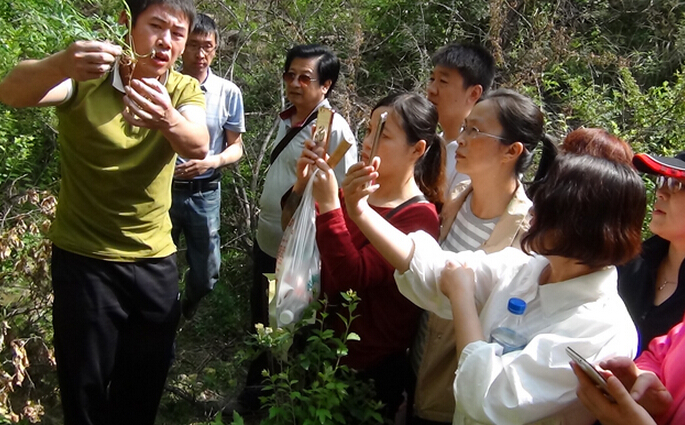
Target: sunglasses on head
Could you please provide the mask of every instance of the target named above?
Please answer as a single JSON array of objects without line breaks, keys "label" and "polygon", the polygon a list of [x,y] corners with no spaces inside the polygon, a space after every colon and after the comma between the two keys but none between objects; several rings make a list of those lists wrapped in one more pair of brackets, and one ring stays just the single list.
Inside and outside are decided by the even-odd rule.
[{"label": "sunglasses on head", "polygon": [[289,71],[283,73],[282,77],[285,83],[290,84],[297,79],[300,85],[304,86],[308,86],[312,82],[318,81],[308,75],[302,74],[298,75],[293,72]]},{"label": "sunglasses on head", "polygon": [[656,185],[657,189],[667,189],[672,192],[677,192],[681,190],[685,189],[685,183],[680,180],[676,179],[676,178],[659,175],[656,179]]}]

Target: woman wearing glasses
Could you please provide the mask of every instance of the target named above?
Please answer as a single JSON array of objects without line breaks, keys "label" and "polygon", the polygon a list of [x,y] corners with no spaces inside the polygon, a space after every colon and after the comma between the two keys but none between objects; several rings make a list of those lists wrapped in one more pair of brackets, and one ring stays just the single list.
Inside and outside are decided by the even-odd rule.
[{"label": "woman wearing glasses", "polygon": [[681,169],[685,162],[685,151],[674,158],[664,158],[641,154],[636,155],[633,161],[638,170],[657,176],[656,183],[657,188],[650,229],[655,235],[644,242],[641,255],[633,261],[619,270],[619,291],[626,304],[640,335],[640,351],[645,350],[653,338],[667,333],[669,329],[681,320],[685,311],[685,190],[685,170]]},{"label": "woman wearing glasses", "polygon": [[[685,282],[685,151],[672,158],[657,157],[645,154],[635,155],[633,162],[638,170],[657,176],[657,190],[650,229],[657,235],[643,243],[643,255],[621,270],[619,289],[640,332],[641,346],[646,348],[634,362],[629,358],[617,358],[602,362],[600,366],[614,375],[607,378],[609,391],[617,403],[610,402],[579,369],[574,367],[579,382],[578,395],[582,402],[605,425],[684,424],[685,420],[685,321],[683,315],[685,304],[682,287]],[[670,331],[653,334],[671,326]]]},{"label": "woman wearing glasses", "polygon": [[[459,184],[441,211],[440,242],[442,249],[455,252],[480,249],[486,252],[495,252],[510,246],[519,247],[520,236],[529,226],[529,210],[532,204],[526,195],[519,176],[531,165],[534,150],[541,141],[546,147],[543,152],[544,157],[555,150],[553,143],[544,133],[544,115],[530,98],[510,90],[500,89],[490,93],[477,103],[465,121],[457,141],[456,167],[458,172],[468,175],[469,180]],[[454,323],[426,310],[422,315],[418,333],[410,354],[412,371],[416,381],[413,404],[411,394],[408,406],[414,411],[410,415],[410,423],[451,423],[455,405],[451,389],[458,360],[454,340]]]},{"label": "woman wearing glasses", "polygon": [[[591,424],[595,419],[581,407],[574,393],[576,385],[565,349],[569,346],[591,361],[622,355],[629,356],[636,352],[637,336],[625,306],[617,293],[615,264],[622,264],[639,252],[641,228],[645,204],[644,185],[634,169],[624,164],[586,155],[564,154],[555,159],[545,182],[536,190],[533,200],[534,211],[532,224],[521,243],[530,256],[512,247],[490,254],[479,251],[447,252],[420,231],[404,236],[380,220],[365,206],[365,197],[373,190],[362,186],[373,175],[369,170],[349,171],[344,184],[349,215],[384,257],[397,268],[395,276],[400,292],[417,304],[442,316],[454,319],[455,347],[460,359],[452,390],[457,404],[453,424]],[[505,315],[510,297],[520,298],[528,304],[518,330],[528,337],[527,343],[505,352],[499,343],[491,342],[491,335]]]}]

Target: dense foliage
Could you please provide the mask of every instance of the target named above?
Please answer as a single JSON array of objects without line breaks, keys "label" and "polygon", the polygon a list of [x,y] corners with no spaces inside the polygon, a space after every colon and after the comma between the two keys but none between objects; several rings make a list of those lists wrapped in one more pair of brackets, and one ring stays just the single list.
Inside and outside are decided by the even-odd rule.
[{"label": "dense foliage", "polygon": [[[223,264],[222,279],[214,294],[201,306],[199,315],[180,330],[177,356],[160,413],[160,424],[211,420],[236,391],[248,353],[243,342],[246,331],[251,246],[267,155],[274,141],[276,116],[285,103],[280,75],[285,51],[294,44],[316,42],[330,45],[343,60],[342,76],[331,101],[358,133],[364,128],[370,105],[391,90],[424,90],[430,67],[430,54],[443,44],[456,40],[485,44],[494,54],[498,64],[497,85],[524,91],[538,101],[548,115],[547,131],[559,137],[579,126],[602,126],[629,141],[635,150],[668,155],[685,148],[685,133],[680,128],[685,121],[685,4],[677,0],[549,0],[490,0],[486,2],[455,0],[253,0],[197,0],[198,9],[216,17],[223,34],[214,71],[236,82],[243,91],[248,125],[244,160],[224,174],[222,216]],[[15,110],[0,105],[0,363],[0,423],[19,420],[59,423],[59,409],[51,347],[49,249],[43,235],[53,213],[59,175],[54,114],[50,109]],[[80,38],[110,38],[104,29],[115,21],[121,5],[120,0],[0,0],[0,78],[20,59],[43,57]]]}]

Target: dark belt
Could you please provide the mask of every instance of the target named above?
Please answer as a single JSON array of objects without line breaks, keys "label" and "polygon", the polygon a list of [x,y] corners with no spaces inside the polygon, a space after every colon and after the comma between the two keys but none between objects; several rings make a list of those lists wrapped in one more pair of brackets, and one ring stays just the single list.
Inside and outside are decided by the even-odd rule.
[{"label": "dark belt", "polygon": [[188,191],[192,193],[209,191],[218,189],[219,187],[220,178],[209,178],[205,179],[195,179],[189,180],[173,179],[172,188],[176,190]]}]

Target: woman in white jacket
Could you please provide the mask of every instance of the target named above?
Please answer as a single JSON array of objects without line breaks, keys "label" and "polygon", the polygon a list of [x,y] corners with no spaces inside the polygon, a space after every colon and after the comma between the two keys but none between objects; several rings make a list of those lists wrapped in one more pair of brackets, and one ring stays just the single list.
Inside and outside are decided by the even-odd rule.
[{"label": "woman in white jacket", "polygon": [[[456,346],[460,358],[454,384],[457,407],[453,423],[543,424],[590,424],[594,421],[575,396],[576,381],[564,349],[569,346],[593,362],[618,355],[634,356],[638,344],[635,329],[617,292],[615,264],[626,262],[639,252],[641,227],[646,202],[643,184],[634,170],[625,165],[593,157],[568,154],[556,158],[546,179],[535,192],[533,223],[522,243],[524,250],[537,253],[530,256],[511,247],[497,253],[443,251],[434,240],[419,232],[404,236],[368,208],[364,198],[376,187],[363,185],[376,175],[371,167],[351,167],[344,182],[348,212],[369,239],[396,269],[396,280],[401,292],[416,304],[443,317],[454,319]],[[522,323],[530,338],[524,349],[503,354],[499,344],[489,342],[490,332],[505,314],[509,297],[522,298],[529,304]]]}]

